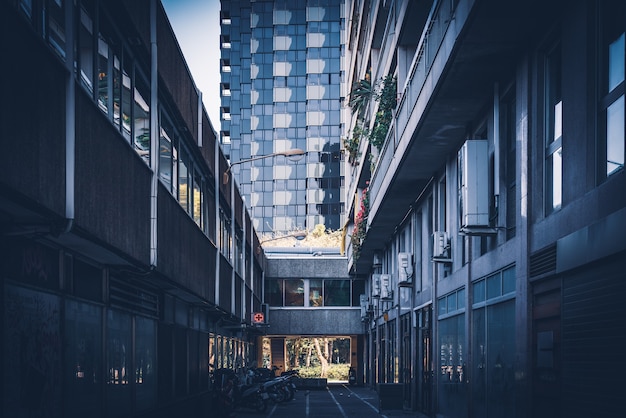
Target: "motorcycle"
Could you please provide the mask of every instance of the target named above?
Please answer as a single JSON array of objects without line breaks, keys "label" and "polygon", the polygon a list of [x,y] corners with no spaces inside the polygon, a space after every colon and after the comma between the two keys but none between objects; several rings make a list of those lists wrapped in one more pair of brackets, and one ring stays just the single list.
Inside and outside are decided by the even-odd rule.
[{"label": "motorcycle", "polygon": [[213,399],[213,404],[219,417],[229,417],[234,416],[235,410],[243,408],[249,408],[261,413],[267,410],[269,395],[261,390],[261,384],[257,383],[249,384],[245,382],[241,382],[235,371],[226,368],[216,369],[212,375]]}]

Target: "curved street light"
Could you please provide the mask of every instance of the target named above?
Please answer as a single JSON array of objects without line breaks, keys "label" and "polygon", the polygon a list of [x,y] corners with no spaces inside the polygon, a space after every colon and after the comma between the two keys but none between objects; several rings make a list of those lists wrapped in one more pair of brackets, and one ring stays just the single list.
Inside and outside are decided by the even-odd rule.
[{"label": "curved street light", "polygon": [[[296,157],[291,160],[296,161],[307,153],[303,150],[298,148],[250,158],[230,163],[229,167],[223,172],[223,184],[226,185],[229,181],[229,175],[232,167],[241,164],[267,158],[271,158],[277,156]],[[235,191],[234,181],[231,181],[230,188],[231,230],[231,256],[234,264],[235,250],[235,238],[236,234],[235,225]],[[236,315],[235,308],[235,280],[236,268],[233,268],[231,274],[231,313]],[[243,318],[243,312],[245,305],[243,298],[245,297],[244,292],[242,292],[241,317]],[[245,246],[244,244],[242,255],[245,259]],[[242,210],[245,210],[245,203],[242,207]]]},{"label": "curved street light", "polygon": [[303,231],[299,231],[292,233],[276,237],[266,239],[259,242],[259,246],[256,249],[257,256],[261,251],[262,245],[268,242],[275,241],[288,238],[294,238],[299,241],[303,240],[304,239],[308,236],[308,231],[304,230]]},{"label": "curved street light", "polygon": [[[277,156],[294,157],[302,157],[306,152],[301,149],[293,149],[260,156],[253,157],[251,158],[238,161],[231,163],[227,170],[223,174],[223,184],[227,184],[229,180],[229,174],[232,167],[239,164],[250,162],[262,159],[269,158]],[[296,161],[300,158],[292,160]]]}]

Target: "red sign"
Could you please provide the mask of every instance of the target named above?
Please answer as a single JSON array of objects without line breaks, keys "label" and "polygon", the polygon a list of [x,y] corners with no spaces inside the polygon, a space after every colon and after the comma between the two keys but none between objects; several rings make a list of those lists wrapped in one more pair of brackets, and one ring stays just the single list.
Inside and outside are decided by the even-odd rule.
[{"label": "red sign", "polygon": [[265,322],[264,313],[262,312],[256,312],[252,314],[252,319],[253,323],[263,323]]}]

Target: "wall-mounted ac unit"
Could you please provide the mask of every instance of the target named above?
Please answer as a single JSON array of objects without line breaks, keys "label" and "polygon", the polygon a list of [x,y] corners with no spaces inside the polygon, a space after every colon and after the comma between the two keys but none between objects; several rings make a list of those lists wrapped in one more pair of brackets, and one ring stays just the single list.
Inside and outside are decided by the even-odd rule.
[{"label": "wall-mounted ac unit", "polygon": [[360,305],[361,315],[361,319],[366,318],[368,314],[368,298],[366,294],[361,294],[360,297]]},{"label": "wall-mounted ac unit", "polygon": [[433,261],[447,262],[451,261],[450,242],[449,237],[447,232],[443,231],[436,231],[433,235]]},{"label": "wall-mounted ac unit", "polygon": [[461,215],[461,230],[467,230],[471,232],[471,228],[484,228],[489,226],[489,219],[488,170],[489,164],[488,141],[483,139],[474,139],[465,141],[458,154],[459,202],[460,206],[459,210]]},{"label": "wall-mounted ac unit", "polygon": [[382,264],[382,258],[380,253],[378,252],[374,252],[373,257],[373,266],[381,266]]},{"label": "wall-mounted ac unit", "polygon": [[380,285],[381,281],[380,278],[381,274],[373,274],[371,280],[371,296],[374,297],[380,297]]},{"label": "wall-mounted ac unit", "polygon": [[398,280],[399,284],[406,284],[411,282],[413,274],[413,265],[412,254],[407,252],[399,252],[398,255]]},{"label": "wall-mounted ac unit", "polygon": [[393,297],[393,293],[391,287],[391,276],[388,274],[381,274],[380,277],[380,297],[383,299],[389,299]]}]

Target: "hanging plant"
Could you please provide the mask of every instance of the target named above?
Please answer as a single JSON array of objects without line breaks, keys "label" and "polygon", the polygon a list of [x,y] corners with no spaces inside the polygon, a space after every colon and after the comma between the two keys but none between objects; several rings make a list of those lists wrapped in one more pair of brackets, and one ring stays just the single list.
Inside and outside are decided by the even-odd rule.
[{"label": "hanging plant", "polygon": [[349,105],[353,113],[356,113],[359,119],[362,119],[366,108],[372,98],[375,97],[375,91],[368,77],[365,78],[354,83],[350,94]]},{"label": "hanging plant", "polygon": [[351,238],[352,250],[352,254],[355,262],[357,261],[360,255],[362,243],[366,236],[367,230],[367,218],[369,214],[369,201],[368,190],[367,188],[363,190],[360,202],[359,211],[355,217],[354,228]]},{"label": "hanging plant", "polygon": [[395,76],[388,75],[382,79],[382,87],[379,93],[375,96],[375,100],[379,101],[379,105],[374,124],[370,137],[370,142],[380,150],[386,138],[393,116],[393,111],[396,107],[397,87],[397,82]]},{"label": "hanging plant", "polygon": [[352,134],[349,138],[344,140],[344,148],[348,153],[348,160],[353,166],[358,164],[358,158],[360,157],[359,150],[360,143],[362,138],[367,138],[369,133],[367,129],[362,125],[362,124],[358,123],[353,130]]}]

